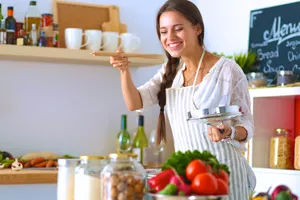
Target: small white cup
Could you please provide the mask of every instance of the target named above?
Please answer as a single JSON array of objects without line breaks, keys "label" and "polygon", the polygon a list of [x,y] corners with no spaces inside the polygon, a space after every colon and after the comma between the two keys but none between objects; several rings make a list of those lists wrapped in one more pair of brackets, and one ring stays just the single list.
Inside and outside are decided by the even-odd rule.
[{"label": "small white cup", "polygon": [[82,37],[84,34],[82,29],[76,28],[66,28],[65,31],[65,39],[66,47],[69,49],[79,49],[87,45],[87,41],[86,43],[82,45]]},{"label": "small white cup", "polygon": [[102,37],[102,41],[104,46],[103,47],[103,51],[114,52],[117,50],[119,41],[119,34],[116,32],[103,32]]},{"label": "small white cup", "polygon": [[87,43],[86,48],[87,49],[93,51],[98,51],[106,45],[102,46],[101,47],[102,41],[102,31],[98,30],[85,30],[84,35],[86,43]]},{"label": "small white cup", "polygon": [[120,35],[121,41],[120,47],[124,50],[123,51],[126,53],[134,52],[140,45],[140,38],[137,36],[131,33],[123,33]]}]

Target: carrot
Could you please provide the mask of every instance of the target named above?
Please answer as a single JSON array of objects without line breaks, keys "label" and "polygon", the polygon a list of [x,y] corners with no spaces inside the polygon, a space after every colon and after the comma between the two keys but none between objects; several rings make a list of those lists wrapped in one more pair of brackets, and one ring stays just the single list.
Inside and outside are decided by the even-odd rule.
[{"label": "carrot", "polygon": [[58,166],[58,162],[56,161],[55,160],[53,166],[56,167]]},{"label": "carrot", "polygon": [[54,161],[53,160],[49,160],[46,166],[46,168],[49,168],[53,166],[54,165]]},{"label": "carrot", "polygon": [[38,158],[31,160],[31,165],[33,166],[40,163],[44,162],[46,160],[42,157],[38,157]]},{"label": "carrot", "polygon": [[28,168],[31,167],[31,161],[29,161],[24,164],[24,168]]},{"label": "carrot", "polygon": [[49,161],[44,161],[40,163],[34,165],[34,167],[38,168],[41,167],[46,167],[46,166],[48,162]]}]

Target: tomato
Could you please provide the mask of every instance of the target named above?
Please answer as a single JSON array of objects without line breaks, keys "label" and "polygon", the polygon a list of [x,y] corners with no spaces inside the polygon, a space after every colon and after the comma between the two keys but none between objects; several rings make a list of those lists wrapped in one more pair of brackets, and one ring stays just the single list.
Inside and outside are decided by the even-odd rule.
[{"label": "tomato", "polygon": [[217,178],[217,184],[218,186],[216,195],[224,195],[228,194],[228,184],[223,180],[219,178]]},{"label": "tomato", "polygon": [[204,162],[198,159],[191,161],[188,165],[186,169],[186,176],[190,181],[194,181],[192,180],[199,174],[208,172],[207,169],[207,168]]},{"label": "tomato", "polygon": [[218,187],[217,179],[210,173],[201,173],[203,174],[198,174],[194,179],[191,186],[192,188],[192,192],[199,195],[212,195],[216,194]]},{"label": "tomato", "polygon": [[222,169],[220,169],[219,172],[215,172],[213,173],[215,177],[223,180],[228,184],[229,182],[229,177],[226,171]]},{"label": "tomato", "polygon": [[212,166],[210,164],[206,164],[207,171],[208,173],[212,173],[213,171]]}]

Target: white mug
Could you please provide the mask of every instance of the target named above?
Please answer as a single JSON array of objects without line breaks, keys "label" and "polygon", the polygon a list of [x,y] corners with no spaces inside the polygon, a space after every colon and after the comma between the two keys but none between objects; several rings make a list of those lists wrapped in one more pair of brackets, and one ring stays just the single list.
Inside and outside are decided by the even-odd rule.
[{"label": "white mug", "polygon": [[120,36],[121,40],[121,44],[120,46],[126,54],[127,53],[134,52],[140,45],[140,38],[137,36],[131,33],[122,33]]},{"label": "white mug", "polygon": [[82,45],[82,37],[84,34],[82,29],[76,28],[66,28],[65,31],[65,39],[66,47],[69,49],[80,49],[82,47],[86,46],[88,42]]},{"label": "white mug", "polygon": [[98,30],[85,30],[84,35],[86,43],[87,43],[86,48],[87,49],[93,51],[98,51],[102,48],[106,46],[107,44],[103,46],[101,46],[102,40],[102,31]]},{"label": "white mug", "polygon": [[102,40],[104,47],[103,46],[103,51],[114,52],[118,49],[119,38],[119,34],[116,32],[103,32],[102,36]]}]

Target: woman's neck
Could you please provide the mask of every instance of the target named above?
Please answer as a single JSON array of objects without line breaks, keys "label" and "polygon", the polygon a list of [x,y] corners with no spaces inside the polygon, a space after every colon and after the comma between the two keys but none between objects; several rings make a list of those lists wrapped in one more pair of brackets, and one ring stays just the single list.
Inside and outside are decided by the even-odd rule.
[{"label": "woman's neck", "polygon": [[197,45],[197,47],[195,50],[194,48],[192,52],[189,52],[189,54],[185,56],[182,56],[182,58],[186,66],[186,70],[189,72],[195,72],[197,70],[200,59],[204,49],[200,46]]}]

